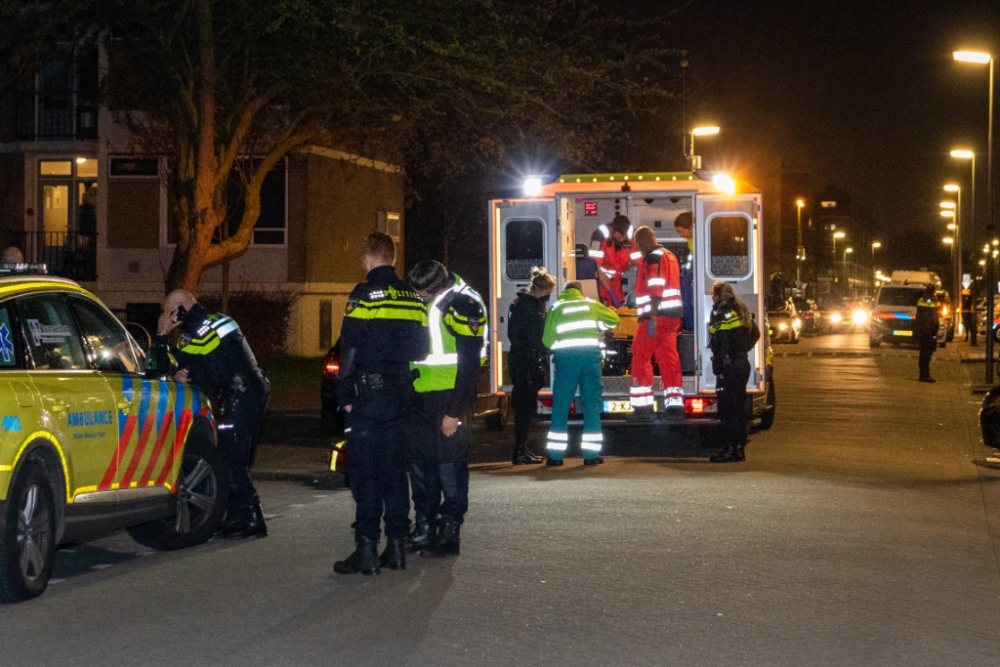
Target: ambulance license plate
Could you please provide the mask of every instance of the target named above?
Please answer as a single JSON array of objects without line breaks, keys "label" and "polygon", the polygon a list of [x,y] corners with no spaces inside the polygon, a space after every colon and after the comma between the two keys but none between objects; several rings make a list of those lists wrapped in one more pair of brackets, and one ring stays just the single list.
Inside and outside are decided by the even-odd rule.
[{"label": "ambulance license plate", "polygon": [[899,336],[912,336],[913,332],[909,330],[894,330],[892,335]]},{"label": "ambulance license plate", "polygon": [[628,400],[623,401],[604,401],[604,413],[630,413],[635,411]]}]

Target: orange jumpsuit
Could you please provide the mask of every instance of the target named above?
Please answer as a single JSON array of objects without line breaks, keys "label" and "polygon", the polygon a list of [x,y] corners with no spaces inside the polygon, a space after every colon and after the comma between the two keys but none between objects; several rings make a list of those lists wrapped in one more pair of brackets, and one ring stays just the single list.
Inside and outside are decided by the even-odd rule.
[{"label": "orange jumpsuit", "polygon": [[[630,399],[634,408],[652,408],[654,401],[652,359],[655,354],[664,390],[664,405],[668,410],[683,409],[683,387],[682,372],[677,347],[677,335],[681,328],[683,313],[678,260],[673,254],[661,246],[656,246],[639,263],[636,291],[636,303],[639,326],[633,341],[632,352]],[[649,329],[652,324],[653,334]]]},{"label": "orange jumpsuit", "polygon": [[[624,302],[624,294],[622,284],[622,276],[628,269],[630,263],[634,258],[634,248],[629,248],[622,245],[616,245],[609,232],[606,225],[602,225],[592,234],[589,256],[597,262],[598,266],[609,279],[613,291],[619,302]],[[599,291],[602,302],[609,305],[614,303],[606,289],[602,286]]]}]

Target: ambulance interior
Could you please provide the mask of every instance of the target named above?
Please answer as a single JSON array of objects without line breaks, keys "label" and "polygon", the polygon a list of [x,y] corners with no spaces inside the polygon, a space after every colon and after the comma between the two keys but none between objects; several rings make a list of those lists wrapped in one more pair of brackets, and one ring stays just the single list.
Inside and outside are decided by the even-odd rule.
[{"label": "ambulance interior", "polygon": [[[595,233],[602,224],[608,227],[615,216],[620,214],[629,217],[633,230],[646,225],[655,232],[658,242],[677,257],[682,276],[692,269],[688,241],[678,235],[673,222],[680,214],[693,211],[693,198],[689,196],[668,196],[648,197],[616,193],[603,196],[575,197],[576,275],[583,285],[585,295],[597,299],[599,291],[597,279],[584,277],[593,275],[593,261],[583,252],[590,247]],[[631,337],[637,323],[625,321],[628,317],[623,317],[623,321],[608,340],[603,373],[606,378],[627,376],[631,365]],[[683,331],[678,337],[678,347],[683,374],[694,375],[694,341],[692,331]],[[628,308],[634,309],[635,289],[637,267],[633,264],[623,276],[622,287]]]}]

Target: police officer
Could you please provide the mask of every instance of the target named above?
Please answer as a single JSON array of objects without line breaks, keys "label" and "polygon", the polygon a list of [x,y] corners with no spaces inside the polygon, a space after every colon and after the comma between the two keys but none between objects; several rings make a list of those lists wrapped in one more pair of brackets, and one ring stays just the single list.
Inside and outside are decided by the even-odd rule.
[{"label": "police officer", "polygon": [[191,382],[212,399],[217,423],[218,444],[227,461],[229,469],[229,509],[226,520],[216,536],[234,539],[267,536],[267,530],[260,504],[250,473],[268,401],[269,386],[239,326],[232,318],[220,313],[210,313],[186,290],[174,290],[164,300],[157,331],[163,338],[177,327],[181,331],[173,353],[180,368],[174,378],[181,382]]},{"label": "police officer", "polygon": [[[403,542],[409,530],[409,503],[404,440],[400,435],[405,426],[406,411],[412,396],[412,376],[409,363],[424,357],[429,346],[426,310],[419,296],[399,278],[394,268],[396,252],[392,237],[376,231],[365,239],[362,262],[367,274],[365,282],[354,288],[347,302],[341,333],[341,371],[337,398],[346,412],[346,431],[351,491],[356,503],[355,539],[357,548],[346,560],[335,562],[334,569],[339,574],[378,574],[380,565],[395,570],[406,569]],[[388,543],[380,559],[378,551],[383,515]]]},{"label": "police officer", "polygon": [[712,365],[716,380],[719,416],[722,423],[724,446],[720,452],[709,459],[715,463],[741,462],[745,460],[745,447],[747,430],[746,397],[746,387],[751,370],[748,354],[760,339],[760,332],[746,305],[737,299],[731,285],[724,281],[716,281],[712,287],[712,297],[714,304],[709,323],[710,342],[709,347],[712,351]]},{"label": "police officer", "polygon": [[570,281],[566,286],[547,316],[542,341],[552,351],[555,367],[553,383],[553,405],[547,445],[548,457],[546,465],[550,467],[562,466],[568,444],[567,422],[570,406],[579,386],[584,422],[581,446],[585,465],[597,465],[604,462],[600,454],[603,440],[600,417],[602,410],[602,356],[600,346],[603,333],[617,325],[620,319],[616,312],[603,305],[582,295],[580,282]]},{"label": "police officer", "polygon": [[539,390],[544,384],[548,354],[542,340],[545,323],[547,304],[555,285],[555,279],[542,267],[532,267],[530,288],[519,292],[508,312],[508,336],[510,343],[508,366],[513,387],[511,401],[515,413],[514,424],[515,441],[512,456],[512,465],[541,463],[541,458],[536,459],[528,450],[527,441],[532,423],[537,413],[537,399]]},{"label": "police officer", "polygon": [[425,358],[413,365],[420,375],[413,381],[417,394],[408,427],[410,438],[410,477],[416,517],[415,526],[408,540],[408,550],[419,550],[422,557],[437,558],[458,555],[460,551],[460,528],[468,508],[468,443],[460,426],[474,408],[481,366],[485,363],[484,339],[487,327],[486,308],[479,294],[439,262],[425,261],[416,265],[408,275],[411,285],[429,305],[428,313],[430,346]]},{"label": "police officer", "polygon": [[937,346],[937,335],[939,326],[938,313],[940,305],[936,299],[935,285],[929,283],[925,288],[924,293],[917,303],[916,332],[918,345],[920,350],[918,363],[919,367],[919,381],[931,383],[936,381],[930,376],[929,367],[932,356]]}]

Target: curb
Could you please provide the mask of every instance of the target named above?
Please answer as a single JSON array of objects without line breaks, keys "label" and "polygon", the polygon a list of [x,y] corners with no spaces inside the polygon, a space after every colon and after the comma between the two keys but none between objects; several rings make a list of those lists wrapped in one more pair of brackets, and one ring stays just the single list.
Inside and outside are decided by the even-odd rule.
[{"label": "curb", "polygon": [[346,478],[343,474],[327,470],[311,471],[252,470],[252,478],[256,481],[273,481],[302,483],[320,489],[331,490],[347,488]]}]

